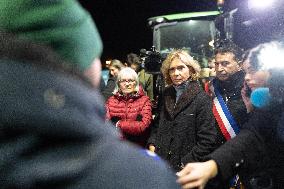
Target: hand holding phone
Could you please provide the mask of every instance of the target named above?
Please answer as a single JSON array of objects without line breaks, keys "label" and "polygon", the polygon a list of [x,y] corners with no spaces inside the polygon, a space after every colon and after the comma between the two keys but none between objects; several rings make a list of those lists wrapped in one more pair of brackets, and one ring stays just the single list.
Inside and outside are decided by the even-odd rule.
[{"label": "hand holding phone", "polygon": [[251,90],[248,86],[246,82],[245,81],[243,87],[241,91],[242,98],[247,110],[247,113],[251,112],[253,109],[253,105],[251,103],[250,98]]}]

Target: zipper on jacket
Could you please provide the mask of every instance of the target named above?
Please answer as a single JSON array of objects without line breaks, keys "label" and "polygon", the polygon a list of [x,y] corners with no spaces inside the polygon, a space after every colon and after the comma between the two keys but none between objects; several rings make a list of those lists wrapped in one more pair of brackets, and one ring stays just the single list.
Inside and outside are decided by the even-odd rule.
[{"label": "zipper on jacket", "polygon": [[129,105],[128,100],[126,100],[125,105],[126,103],[125,108],[126,106],[126,112],[125,110],[126,114],[125,120],[126,119],[127,121],[128,116],[127,118],[128,114],[128,103]]}]

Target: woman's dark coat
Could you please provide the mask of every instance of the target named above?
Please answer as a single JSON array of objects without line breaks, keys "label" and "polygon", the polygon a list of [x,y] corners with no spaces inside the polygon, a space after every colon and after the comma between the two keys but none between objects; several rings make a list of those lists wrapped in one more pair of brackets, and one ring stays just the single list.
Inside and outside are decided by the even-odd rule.
[{"label": "woman's dark coat", "polygon": [[156,147],[155,152],[164,159],[168,161],[174,170],[180,170],[182,166],[189,162],[202,161],[204,156],[207,155],[214,150],[217,132],[214,122],[215,123],[212,111],[212,104],[210,98],[201,88],[197,82],[190,82],[187,87],[187,88],[180,97],[177,103],[175,103],[176,99],[176,90],[171,86],[165,89],[163,106],[161,110],[159,122],[156,128],[153,129],[148,144],[152,144]]},{"label": "woman's dark coat", "polygon": [[116,77],[115,77],[112,76],[108,79],[107,84],[102,91],[102,94],[106,102],[109,98],[110,97],[113,95],[114,88],[115,90]]}]

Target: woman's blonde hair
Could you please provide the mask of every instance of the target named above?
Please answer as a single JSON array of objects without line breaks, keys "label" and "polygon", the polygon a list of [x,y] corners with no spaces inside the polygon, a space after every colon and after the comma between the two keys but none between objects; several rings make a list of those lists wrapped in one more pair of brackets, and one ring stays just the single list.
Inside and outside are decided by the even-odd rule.
[{"label": "woman's blonde hair", "polygon": [[110,68],[111,66],[117,68],[119,70],[120,70],[125,67],[123,63],[120,61],[116,59],[113,59],[113,61],[112,59],[109,65]]},{"label": "woman's blonde hair", "polygon": [[185,50],[178,49],[173,51],[172,51],[163,62],[161,69],[162,74],[163,74],[165,81],[167,85],[171,85],[173,84],[169,74],[169,70],[171,62],[175,59],[177,58],[190,68],[193,68],[189,70],[191,71],[189,80],[195,81],[199,79],[200,75],[200,71],[201,69],[199,63],[195,60],[194,60],[192,56],[190,56],[188,52]]},{"label": "woman's blonde hair", "polygon": [[125,75],[126,77],[126,75],[135,80],[135,92],[138,92],[139,90],[139,79],[137,74],[133,69],[129,67],[124,67],[126,68],[123,68],[119,71],[116,82],[115,88],[113,92],[114,95],[115,93],[119,92],[120,87],[119,86],[119,82]]}]

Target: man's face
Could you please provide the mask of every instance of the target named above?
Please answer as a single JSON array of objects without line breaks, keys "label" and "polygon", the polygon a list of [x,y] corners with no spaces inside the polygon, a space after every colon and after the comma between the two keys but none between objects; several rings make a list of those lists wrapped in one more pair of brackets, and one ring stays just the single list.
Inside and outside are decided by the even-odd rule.
[{"label": "man's face", "polygon": [[219,80],[224,81],[228,80],[230,77],[232,75],[241,70],[241,68],[237,61],[235,59],[235,55],[232,53],[228,52],[226,53],[220,53],[216,54],[215,59],[215,64],[216,76]]}]

